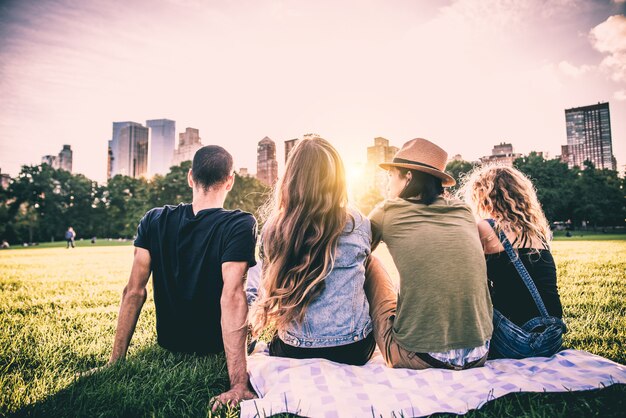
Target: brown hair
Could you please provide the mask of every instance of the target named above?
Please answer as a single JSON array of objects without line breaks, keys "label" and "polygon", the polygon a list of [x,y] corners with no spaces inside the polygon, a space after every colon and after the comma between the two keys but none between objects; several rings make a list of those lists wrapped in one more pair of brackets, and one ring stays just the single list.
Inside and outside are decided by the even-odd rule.
[{"label": "brown hair", "polygon": [[337,151],[327,140],[316,137],[302,139],[291,152],[285,167],[285,174],[277,183],[265,225],[262,232],[262,254],[264,258],[262,284],[258,300],[252,310],[253,332],[257,334],[270,323],[274,323],[279,330],[294,320],[301,322],[308,306],[323,290],[325,279],[334,266],[335,252],[339,236],[342,232],[348,218],[347,205],[347,191],[344,165]]}]

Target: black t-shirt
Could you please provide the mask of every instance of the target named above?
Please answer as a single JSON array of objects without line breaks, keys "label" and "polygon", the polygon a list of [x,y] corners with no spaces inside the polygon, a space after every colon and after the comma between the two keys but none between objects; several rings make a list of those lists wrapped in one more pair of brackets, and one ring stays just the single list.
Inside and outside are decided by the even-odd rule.
[{"label": "black t-shirt", "polygon": [[[493,305],[502,314],[516,324],[520,326],[529,320],[540,315],[539,311],[531,295],[513,264],[505,252],[486,255],[488,279],[493,283],[490,287]],[[562,318],[562,307],[557,287],[557,276],[555,262],[549,250],[532,250],[521,247],[518,251],[520,259],[530,275],[540,295],[549,314],[556,317]]]},{"label": "black t-shirt", "polygon": [[249,213],[238,210],[232,211],[216,208],[202,210],[194,215],[191,203],[152,209],[147,212],[140,222],[134,246],[150,250],[156,317],[157,336],[159,345],[172,351],[203,354],[223,351],[220,299],[223,287],[222,263],[247,261],[250,267],[255,265],[255,249],[257,234],[256,219]]}]

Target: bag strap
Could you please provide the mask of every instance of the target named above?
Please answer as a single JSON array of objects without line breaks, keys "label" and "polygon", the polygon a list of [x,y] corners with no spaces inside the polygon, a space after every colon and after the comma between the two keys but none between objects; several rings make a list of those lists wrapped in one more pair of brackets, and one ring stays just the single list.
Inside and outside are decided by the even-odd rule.
[{"label": "bag strap", "polygon": [[528,289],[540,313],[544,317],[548,317],[549,315],[539,293],[539,292],[530,275],[508,239],[502,230],[496,227],[496,222],[492,219],[487,219],[487,221],[498,236],[509,258],[514,265],[524,283]]}]

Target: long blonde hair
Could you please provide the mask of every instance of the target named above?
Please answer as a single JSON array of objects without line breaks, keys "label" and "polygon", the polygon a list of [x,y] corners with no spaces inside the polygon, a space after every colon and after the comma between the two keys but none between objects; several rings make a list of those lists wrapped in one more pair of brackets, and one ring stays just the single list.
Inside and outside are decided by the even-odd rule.
[{"label": "long blonde hair", "polygon": [[285,173],[276,186],[270,212],[262,232],[263,278],[258,300],[252,310],[253,331],[256,335],[271,322],[280,330],[293,320],[301,322],[308,306],[323,291],[325,278],[333,267],[338,239],[348,219],[347,204],[348,198],[344,165],[337,151],[328,141],[318,137],[302,139],[291,151],[285,167]]},{"label": "long blonde hair", "polygon": [[541,242],[544,247],[548,249],[551,235],[548,222],[537,197],[536,191],[530,179],[516,168],[498,165],[486,165],[475,169],[466,176],[458,193],[472,209],[478,218],[493,218],[502,229],[514,232],[523,246],[525,242]]}]

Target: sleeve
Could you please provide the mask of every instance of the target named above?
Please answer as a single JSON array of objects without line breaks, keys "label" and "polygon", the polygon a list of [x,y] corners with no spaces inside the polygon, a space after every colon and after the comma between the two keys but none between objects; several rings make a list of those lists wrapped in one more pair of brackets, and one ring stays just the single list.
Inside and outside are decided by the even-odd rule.
[{"label": "sleeve", "polygon": [[152,218],[153,210],[150,210],[143,216],[139,223],[137,230],[137,235],[134,242],[134,246],[146,249],[150,251],[150,238],[149,234],[150,230],[150,222]]},{"label": "sleeve", "polygon": [[233,225],[227,236],[223,253],[221,259],[221,263],[247,261],[250,268],[256,265],[255,250],[257,238],[257,224],[255,218],[250,214],[244,214],[246,215],[236,220]]},{"label": "sleeve", "polygon": [[383,238],[383,230],[384,206],[384,202],[377,205],[370,213],[368,217],[370,221],[371,225],[372,239],[372,251],[374,251],[380,242]]}]

